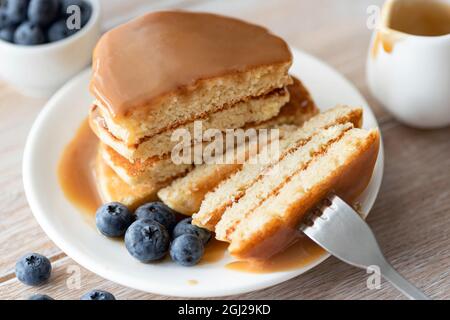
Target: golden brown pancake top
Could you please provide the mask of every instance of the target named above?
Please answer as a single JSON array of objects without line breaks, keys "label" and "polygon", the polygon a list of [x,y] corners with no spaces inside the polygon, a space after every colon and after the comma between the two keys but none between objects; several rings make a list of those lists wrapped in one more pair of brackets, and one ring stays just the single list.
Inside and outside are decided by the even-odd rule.
[{"label": "golden brown pancake top", "polygon": [[167,11],[151,13],[111,30],[101,38],[94,52],[93,73],[91,84],[91,91],[102,104],[107,107],[112,116],[122,116],[140,106],[149,107],[159,97],[176,91],[185,93],[200,80],[218,77],[229,74],[246,71],[260,66],[290,62],[293,58],[286,43],[280,38],[271,34],[267,29],[235,19],[207,13],[192,13],[180,11]]}]

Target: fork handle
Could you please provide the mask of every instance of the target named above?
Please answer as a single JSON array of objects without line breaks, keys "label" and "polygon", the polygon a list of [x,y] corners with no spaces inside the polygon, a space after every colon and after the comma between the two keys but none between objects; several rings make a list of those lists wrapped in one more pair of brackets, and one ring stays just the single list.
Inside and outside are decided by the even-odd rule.
[{"label": "fork handle", "polygon": [[385,260],[384,260],[383,264],[379,266],[382,276],[387,280],[395,287],[404,294],[410,299],[415,300],[432,300],[417,288],[408,281],[398,272]]}]

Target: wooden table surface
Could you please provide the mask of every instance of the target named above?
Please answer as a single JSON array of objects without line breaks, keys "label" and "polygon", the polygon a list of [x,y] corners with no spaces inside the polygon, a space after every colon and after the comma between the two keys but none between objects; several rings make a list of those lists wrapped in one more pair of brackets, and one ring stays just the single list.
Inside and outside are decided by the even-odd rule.
[{"label": "wooden table surface", "polygon": [[[377,201],[368,220],[377,236],[386,256],[401,273],[435,299],[450,299],[450,128],[430,131],[416,130],[402,125],[395,120],[370,96],[365,79],[365,62],[371,30],[366,27],[367,7],[373,4],[381,5],[381,0],[327,0],[233,1],[190,1],[182,7],[194,10],[213,11],[235,16],[264,25],[287,40],[290,45],[304,50],[326,61],[353,82],[368,100],[378,119],[384,140],[386,162],[383,184]],[[33,217],[24,195],[21,172],[22,155],[27,133],[46,100],[23,97],[4,83],[0,83],[0,299],[23,299],[36,292],[49,294],[57,299],[77,299],[85,292],[94,288],[107,290],[115,294],[118,299],[166,299],[170,298],[132,290],[103,279],[79,266],[67,256],[46,236]],[[386,282],[382,281],[381,289],[369,290],[366,286],[367,276],[365,272],[347,265],[334,258],[330,258],[314,269],[294,279],[264,290],[226,298],[235,299],[400,299],[404,298]],[[38,252],[50,257],[54,268],[51,283],[38,288],[30,288],[22,284],[15,278],[14,267],[16,260],[26,252]],[[73,270],[81,270],[81,286],[74,288],[68,282]],[[114,8],[105,8],[105,16],[114,14]]]}]

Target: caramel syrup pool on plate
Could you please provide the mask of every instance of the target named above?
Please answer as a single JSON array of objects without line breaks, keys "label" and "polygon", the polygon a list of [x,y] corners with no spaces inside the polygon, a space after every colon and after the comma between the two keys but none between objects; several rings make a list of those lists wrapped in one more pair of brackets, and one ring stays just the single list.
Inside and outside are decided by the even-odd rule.
[{"label": "caramel syrup pool on plate", "polygon": [[84,212],[93,215],[98,207],[101,203],[100,197],[97,190],[95,180],[95,160],[97,155],[98,143],[98,139],[90,128],[86,119],[76,133],[74,138],[66,147],[59,162],[58,173],[59,182],[66,197],[78,208]]},{"label": "caramel syrup pool on plate", "polygon": [[[69,200],[72,203],[83,212],[93,216],[96,210],[102,203],[96,186],[95,177],[95,162],[97,158],[98,139],[90,128],[86,119],[76,133],[75,136],[65,149],[61,157],[58,168],[58,175],[60,184],[65,195]],[[239,261],[232,262],[226,265],[227,269],[243,272],[256,273],[268,273],[292,270],[302,267],[314,262],[325,254],[325,251],[306,237],[300,237],[296,242],[283,252],[277,255],[268,261],[261,262]],[[224,256],[228,246],[227,243],[212,239],[206,248],[204,256],[200,264],[202,265],[214,263],[220,261]],[[198,283],[194,279],[189,283],[193,285]]]},{"label": "caramel syrup pool on plate", "polygon": [[309,264],[313,263],[325,255],[326,251],[316,244],[310,239],[305,236],[301,236],[289,247],[287,249],[268,260],[264,261],[238,261],[229,263],[226,267],[228,269],[250,273],[270,273],[288,271],[298,269],[306,266]]}]

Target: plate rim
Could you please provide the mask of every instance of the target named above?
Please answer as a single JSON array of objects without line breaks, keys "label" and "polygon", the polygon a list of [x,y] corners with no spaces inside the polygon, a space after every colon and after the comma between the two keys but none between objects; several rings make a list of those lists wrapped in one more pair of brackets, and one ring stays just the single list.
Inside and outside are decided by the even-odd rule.
[{"label": "plate rim", "polygon": [[[114,271],[110,271],[106,268],[102,268],[98,262],[90,261],[76,246],[72,244],[61,235],[46,217],[45,211],[32,187],[32,176],[31,163],[33,156],[32,152],[36,134],[44,123],[43,119],[56,107],[57,103],[72,87],[76,86],[81,78],[90,72],[90,67],[78,74],[57,91],[48,101],[35,120],[27,137],[23,156],[22,169],[22,175],[25,194],[31,211],[41,227],[47,235],[60,249],[81,266],[105,279],[127,287],[150,293],[175,297],[189,297],[193,298],[220,297],[251,292],[267,288],[284,282],[302,274],[316,267],[331,256],[328,252],[321,257],[308,265],[302,267],[300,271],[296,269],[279,276],[270,278],[266,280],[262,279],[256,284],[252,284],[244,285],[238,288],[224,289],[203,289],[198,293],[194,290],[187,295],[182,292],[159,286],[151,286],[130,280]],[[364,102],[374,119],[378,129],[379,127],[378,122],[370,106],[367,101],[354,84],[344,77],[341,73],[320,59],[301,50],[292,48],[294,57],[298,55],[306,56],[307,58],[315,60],[337,76],[348,86],[353,88],[359,99]],[[384,174],[384,150],[382,136],[380,142],[379,155],[377,161],[379,173],[375,192],[368,206],[369,209],[367,215],[371,211],[379,193]]]}]

